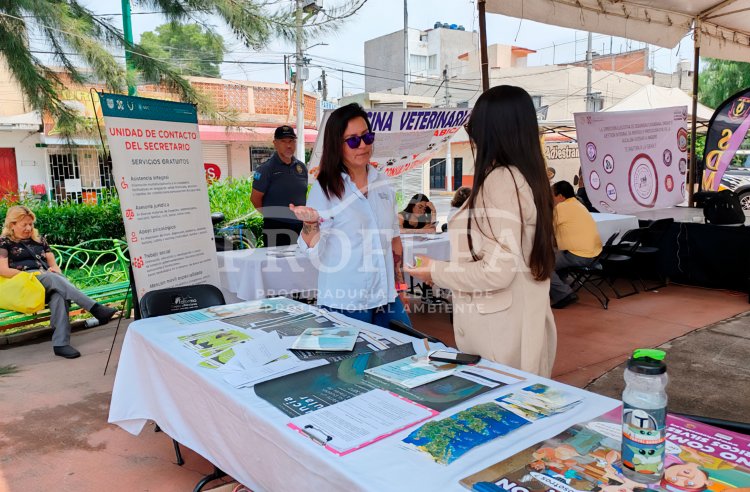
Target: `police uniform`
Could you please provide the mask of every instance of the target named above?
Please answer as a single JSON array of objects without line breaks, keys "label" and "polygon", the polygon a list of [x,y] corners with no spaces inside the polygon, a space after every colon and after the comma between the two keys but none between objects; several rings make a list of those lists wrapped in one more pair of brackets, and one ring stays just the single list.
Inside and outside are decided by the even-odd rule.
[{"label": "police uniform", "polygon": [[301,230],[302,224],[289,208],[289,203],[298,206],[306,204],[306,196],[308,180],[308,174],[305,164],[293,157],[291,164],[285,164],[276,152],[254,172],[253,189],[263,193],[262,204],[262,211],[264,216],[263,233],[264,246],[282,246],[295,244]]}]

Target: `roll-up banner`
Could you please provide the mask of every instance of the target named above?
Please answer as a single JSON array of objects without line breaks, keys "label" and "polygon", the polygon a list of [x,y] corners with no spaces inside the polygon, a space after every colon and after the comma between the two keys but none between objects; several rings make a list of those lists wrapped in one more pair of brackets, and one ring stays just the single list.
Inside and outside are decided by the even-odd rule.
[{"label": "roll-up banner", "polygon": [[686,128],[687,106],[634,111],[581,113],[574,114],[583,178],[588,196],[595,208],[602,212],[625,214],[655,208],[668,208],[682,203],[686,195],[685,181],[688,165],[687,158],[688,134]]},{"label": "roll-up banner", "polygon": [[[376,137],[370,164],[390,177],[394,177],[430,161],[440,151],[468,120],[470,113],[470,109],[443,108],[439,109],[365,109]],[[317,176],[320,160],[325,129],[331,110],[326,110],[322,119],[316,142],[310,160],[309,171],[311,175]]]},{"label": "roll-up banner", "polygon": [[102,93],[100,99],[113,166],[113,174],[118,191],[137,293],[140,298],[148,291],[164,288],[207,283],[219,287],[218,267],[208,199],[196,108],[190,104],[112,94]]},{"label": "roll-up banner", "polygon": [[746,88],[724,101],[715,111],[709,123],[703,156],[704,168],[701,190],[717,191],[723,176],[725,172],[743,141],[750,127],[750,88]]}]

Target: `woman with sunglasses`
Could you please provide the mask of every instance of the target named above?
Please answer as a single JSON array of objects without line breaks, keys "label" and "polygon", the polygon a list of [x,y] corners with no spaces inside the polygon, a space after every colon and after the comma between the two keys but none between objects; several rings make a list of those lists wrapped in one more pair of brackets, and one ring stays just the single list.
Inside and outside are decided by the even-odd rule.
[{"label": "woman with sunglasses", "polygon": [[553,231],[553,203],[540,143],[536,115],[531,97],[522,87],[496,86],[483,93],[473,108],[467,128],[475,158],[475,168],[472,194],[448,223],[451,246],[451,261],[437,261],[423,257],[417,267],[405,269],[414,277],[452,290],[454,306],[454,329],[457,345],[460,350],[547,377],[551,374],[556,348],[556,330],[548,295],[551,275],[554,270]]},{"label": "woman with sunglasses", "polygon": [[308,252],[319,271],[318,284],[318,304],[323,307],[369,323],[387,327],[392,319],[411,325],[403,303],[397,292],[397,287],[403,286],[402,256],[403,250],[400,237],[395,194],[386,177],[369,164],[375,135],[365,112],[357,103],[351,103],[332,112],[325,127],[319,174],[310,191],[306,206],[289,206],[303,225],[298,243],[302,249]]}]

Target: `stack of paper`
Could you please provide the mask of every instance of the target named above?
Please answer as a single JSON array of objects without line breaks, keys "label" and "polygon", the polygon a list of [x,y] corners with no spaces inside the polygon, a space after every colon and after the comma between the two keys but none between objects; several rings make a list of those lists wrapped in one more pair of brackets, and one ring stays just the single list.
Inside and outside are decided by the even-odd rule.
[{"label": "stack of paper", "polygon": [[406,388],[412,388],[426,384],[430,382],[450,376],[459,369],[456,364],[439,362],[429,360],[427,355],[423,354],[421,355],[415,355],[382,365],[364,370],[366,373]]},{"label": "stack of paper", "polygon": [[333,328],[308,328],[296,339],[291,348],[297,350],[337,351],[350,351],[353,349],[360,331],[356,328],[344,327],[335,327]]}]

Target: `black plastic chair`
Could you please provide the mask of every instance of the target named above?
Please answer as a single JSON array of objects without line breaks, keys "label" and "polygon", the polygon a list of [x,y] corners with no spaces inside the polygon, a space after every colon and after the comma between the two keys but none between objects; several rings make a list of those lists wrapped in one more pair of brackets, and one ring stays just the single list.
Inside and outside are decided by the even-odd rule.
[{"label": "black plastic chair", "polygon": [[[147,292],[139,301],[140,315],[143,319],[216,306],[225,304],[225,300],[221,290],[212,285],[206,284],[167,288]],[[184,463],[178,442],[173,439],[173,443],[178,466],[182,466]],[[161,431],[157,423],[155,431]]]},{"label": "black plastic chair", "polygon": [[572,277],[571,283],[571,287],[575,293],[583,288],[592,294],[600,303],[604,309],[608,308],[609,298],[600,285],[606,281],[606,275],[602,266],[602,262],[609,254],[613,254],[611,248],[615,240],[619,236],[619,232],[616,232],[609,237],[601,251],[596,257],[592,258],[588,265],[566,267],[560,271],[561,276],[566,275]]},{"label": "black plastic chair", "polygon": [[[661,248],[661,243],[664,236],[674,222],[673,218],[654,220],[648,227],[631,230],[626,233],[617,249],[622,253],[632,257],[634,262],[634,270],[644,290],[653,290],[667,286],[667,278],[659,272]],[[644,279],[656,275],[657,281],[656,285],[647,286]]]}]

